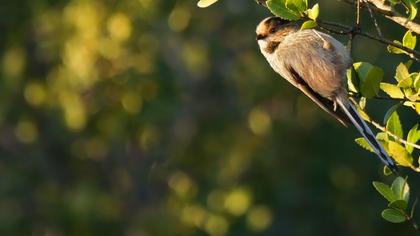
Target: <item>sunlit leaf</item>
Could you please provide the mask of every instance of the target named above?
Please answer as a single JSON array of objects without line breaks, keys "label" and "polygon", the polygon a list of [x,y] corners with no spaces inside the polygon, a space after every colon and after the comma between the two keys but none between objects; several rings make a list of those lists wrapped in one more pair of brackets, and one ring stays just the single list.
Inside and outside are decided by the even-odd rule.
[{"label": "sunlit leaf", "polygon": [[306,21],[302,24],[301,29],[301,30],[314,28],[318,25],[317,24],[316,22],[312,20],[307,20],[309,21]]},{"label": "sunlit leaf", "polygon": [[297,20],[300,19],[300,15],[298,12],[292,11],[286,8],[284,0],[268,0],[266,3],[267,6],[272,13],[277,16],[283,19],[293,20]]},{"label": "sunlit leaf", "polygon": [[392,223],[401,223],[407,220],[403,213],[397,210],[393,209],[385,209],[381,214],[384,219]]},{"label": "sunlit leaf", "polygon": [[374,152],[373,148],[370,145],[366,140],[367,139],[362,138],[359,138],[355,139],[355,142],[360,146],[366,150],[372,152]]},{"label": "sunlit leaf", "polygon": [[359,106],[363,111],[366,107],[367,99],[365,97],[361,97],[359,101]]},{"label": "sunlit leaf", "polygon": [[402,1],[404,6],[406,7],[406,11],[409,15],[409,17],[408,18],[413,21],[417,14],[417,7],[416,2],[417,4],[418,0],[400,0]]},{"label": "sunlit leaf", "polygon": [[309,18],[315,21],[318,18],[319,14],[319,4],[317,4],[319,3],[315,4],[312,8],[307,10],[307,14]]},{"label": "sunlit leaf", "polygon": [[217,2],[219,0],[199,0],[199,3],[198,1],[197,6],[201,8],[205,8]]},{"label": "sunlit leaf", "polygon": [[410,189],[406,179],[405,179],[401,177],[397,177],[393,182],[391,186],[391,188],[397,200],[403,200],[407,202],[409,201],[409,194]]},{"label": "sunlit leaf", "polygon": [[409,100],[413,102],[420,101],[419,96],[420,94],[419,94],[410,87],[406,88],[404,88],[404,92],[405,96]]},{"label": "sunlit leaf", "polygon": [[416,90],[418,94],[419,92],[420,94],[420,73],[418,73],[418,76],[414,79],[413,86]]},{"label": "sunlit leaf", "polygon": [[[402,138],[403,136],[403,131],[399,116],[397,112],[395,110],[386,122],[386,129],[397,136],[397,137]],[[393,137],[389,136],[389,140],[395,140]]]},{"label": "sunlit leaf", "polygon": [[393,84],[385,83],[380,83],[380,86],[381,90],[382,90],[391,97],[394,98],[400,98],[400,99],[404,98],[404,94],[403,93],[399,87]]},{"label": "sunlit leaf", "polygon": [[396,73],[395,78],[398,82],[410,76],[409,71],[408,73],[408,69],[406,65],[402,63],[401,63],[397,66],[396,71]]},{"label": "sunlit leaf", "polygon": [[363,96],[367,98],[371,98],[377,95],[379,90],[380,82],[382,81],[384,73],[382,69],[378,67],[374,66],[369,63],[365,62],[356,62],[358,63],[354,63],[354,67],[361,81],[361,88],[360,90]]},{"label": "sunlit leaf", "polygon": [[387,122],[391,116],[402,104],[403,103],[400,103],[396,104],[389,108],[387,112],[386,112],[384,116],[383,123],[387,123]]},{"label": "sunlit leaf", "polygon": [[396,200],[392,202],[391,201],[388,205],[388,207],[398,210],[406,210],[408,204],[407,201],[403,200],[399,199],[401,200]]},{"label": "sunlit leaf", "polygon": [[388,141],[388,147],[389,155],[390,155],[396,160],[399,165],[407,167],[412,167],[413,159],[413,158],[409,152],[401,145],[393,141]]},{"label": "sunlit leaf", "polygon": [[[411,143],[417,143],[420,139],[420,130],[417,129],[419,125],[420,124],[416,124],[415,126],[411,128],[407,136],[407,141]],[[414,147],[412,145],[406,144],[406,150],[410,153],[412,153],[414,149]]]},{"label": "sunlit leaf", "polygon": [[412,32],[411,31],[407,31],[404,36],[403,39],[403,46],[408,47],[406,48],[414,49],[416,45],[416,36],[412,34]]},{"label": "sunlit leaf", "polygon": [[[388,44],[387,49],[390,53],[399,54],[404,54],[407,53],[403,50],[394,46],[390,45],[389,46]],[[400,41],[394,40],[393,42],[398,45],[401,45],[402,47],[402,43]]]},{"label": "sunlit leaf", "polygon": [[411,75],[403,79],[398,82],[397,86],[401,88],[407,88],[411,86],[413,82],[412,77],[411,79]]},{"label": "sunlit leaf", "polygon": [[358,93],[359,91],[359,82],[355,77],[353,74],[353,69],[348,69],[347,72],[347,82],[348,90],[352,92]]},{"label": "sunlit leaf", "polygon": [[286,5],[285,3],[286,8],[292,11],[299,13],[306,11],[308,7],[308,1],[306,0],[286,0]]},{"label": "sunlit leaf", "polygon": [[385,164],[383,168],[383,173],[385,176],[389,176],[393,174],[392,170],[387,166]]},{"label": "sunlit leaf", "polygon": [[375,181],[374,180],[373,185],[378,192],[386,199],[390,202],[397,200],[397,199],[394,194],[394,193],[391,188],[391,187],[381,182],[377,182]]}]

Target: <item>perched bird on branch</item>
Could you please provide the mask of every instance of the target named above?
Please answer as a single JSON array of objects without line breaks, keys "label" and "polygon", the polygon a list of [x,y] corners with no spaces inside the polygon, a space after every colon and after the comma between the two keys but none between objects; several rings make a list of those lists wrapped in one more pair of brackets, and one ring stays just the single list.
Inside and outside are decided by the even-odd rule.
[{"label": "perched bird on branch", "polygon": [[349,100],[345,82],[346,70],[352,66],[352,60],[347,49],[338,41],[331,36],[313,29],[308,29],[300,30],[300,23],[286,20],[276,17],[268,17],[260,22],[256,30],[258,44],[262,53],[265,57],[275,72],[279,74],[285,79],[300,90],[324,110],[335,118],[346,127],[348,123],[352,123],[372,147],[382,162],[394,172],[399,171],[396,165],[378,141],[372,131],[361,117],[355,107]]}]

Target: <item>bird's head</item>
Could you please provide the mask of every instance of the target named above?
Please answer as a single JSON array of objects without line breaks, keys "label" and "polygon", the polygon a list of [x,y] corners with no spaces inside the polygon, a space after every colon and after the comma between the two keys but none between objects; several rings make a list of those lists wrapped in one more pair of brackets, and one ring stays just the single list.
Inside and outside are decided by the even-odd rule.
[{"label": "bird's head", "polygon": [[273,17],[268,17],[261,21],[258,25],[256,29],[256,39],[258,43],[261,48],[265,48],[270,42],[281,42],[284,37],[288,35],[288,34],[297,30],[297,24],[288,20],[282,19],[278,17],[272,16]]}]

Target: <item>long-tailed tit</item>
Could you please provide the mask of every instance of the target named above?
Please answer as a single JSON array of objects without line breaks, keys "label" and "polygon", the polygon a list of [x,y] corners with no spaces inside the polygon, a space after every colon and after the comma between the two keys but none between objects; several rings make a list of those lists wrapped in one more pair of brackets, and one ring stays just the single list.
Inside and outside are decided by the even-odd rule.
[{"label": "long-tailed tit", "polygon": [[347,123],[352,123],[372,147],[384,164],[390,168],[393,172],[397,172],[398,168],[394,162],[388,155],[371,130],[358,113],[357,110],[349,100],[345,84],[346,70],[351,67],[352,63],[349,53],[345,47],[338,41],[331,36],[313,29],[300,30],[299,23],[287,21],[277,17],[269,17],[260,22],[256,29],[257,39],[261,51],[273,69],[285,79],[300,90],[324,110],[335,118],[347,127]]}]

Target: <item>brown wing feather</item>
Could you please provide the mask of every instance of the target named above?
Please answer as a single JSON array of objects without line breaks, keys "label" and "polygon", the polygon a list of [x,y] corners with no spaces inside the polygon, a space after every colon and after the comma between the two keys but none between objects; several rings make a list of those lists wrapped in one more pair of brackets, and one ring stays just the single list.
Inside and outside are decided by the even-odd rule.
[{"label": "brown wing feather", "polygon": [[294,80],[294,85],[312,100],[325,111],[337,119],[340,123],[346,127],[347,127],[349,122],[350,122],[348,118],[345,114],[338,106],[336,110],[334,110],[334,105],[333,101],[323,97],[310,88],[308,85],[302,78],[292,67],[288,67],[288,69]]}]

